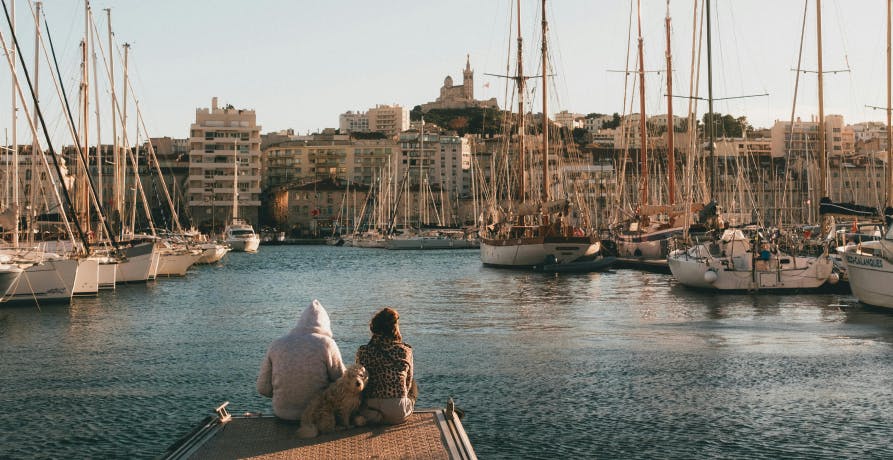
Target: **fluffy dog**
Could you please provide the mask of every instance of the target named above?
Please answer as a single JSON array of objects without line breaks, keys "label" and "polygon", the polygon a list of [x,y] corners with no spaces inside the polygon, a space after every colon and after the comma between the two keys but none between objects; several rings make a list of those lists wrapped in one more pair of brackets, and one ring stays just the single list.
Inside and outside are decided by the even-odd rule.
[{"label": "fluffy dog", "polygon": [[320,394],[316,396],[302,413],[298,434],[299,438],[313,438],[320,434],[332,432],[338,427],[350,428],[350,415],[360,407],[362,393],[368,381],[368,375],[364,367],[357,364],[350,365],[340,379],[331,384]]}]

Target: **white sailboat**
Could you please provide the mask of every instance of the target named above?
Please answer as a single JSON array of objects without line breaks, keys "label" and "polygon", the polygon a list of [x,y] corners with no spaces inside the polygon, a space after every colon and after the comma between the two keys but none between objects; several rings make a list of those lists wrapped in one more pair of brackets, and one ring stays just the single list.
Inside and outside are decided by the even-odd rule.
[{"label": "white sailboat", "polygon": [[[741,229],[726,229],[718,240],[696,243],[688,248],[678,249],[670,253],[667,259],[671,273],[682,284],[689,287],[722,291],[805,290],[818,288],[829,282],[834,283],[838,282],[838,275],[833,272],[833,263],[826,246],[820,256],[797,256],[784,253],[775,238],[767,237],[757,230],[747,237]],[[821,73],[821,42],[819,38],[818,48],[819,56],[819,138],[824,139],[822,134],[823,120]],[[711,35],[709,0],[706,2],[708,43]],[[825,170],[824,142],[820,142],[820,169]],[[821,174],[821,194],[826,190],[826,174]],[[710,111],[712,115],[712,88],[708,93]],[[711,57],[708,51],[708,66],[711,65]],[[709,145],[713,145],[713,130],[711,136]],[[712,86],[708,75],[708,89]],[[819,37],[821,28],[819,19]]]},{"label": "white sailboat", "polygon": [[[520,9],[520,1],[517,2],[518,18],[517,26],[518,38],[517,76],[509,77],[515,80],[519,99],[518,165],[513,166],[520,186],[517,196],[513,197],[510,190],[496,191],[490,204],[489,222],[482,222],[480,232],[480,257],[483,264],[489,266],[515,268],[531,268],[540,264],[566,264],[597,255],[601,246],[596,235],[572,224],[571,215],[576,212],[566,198],[552,198],[556,193],[551,180],[548,109],[548,67],[546,5],[542,0],[542,89],[542,142],[539,161],[542,183],[539,196],[535,196],[528,182],[528,175],[533,178],[536,159],[526,159],[524,140],[526,136],[524,98],[527,76],[523,75]],[[496,202],[497,198],[511,198],[503,203]]]},{"label": "white sailboat", "polygon": [[257,253],[260,243],[260,237],[254,230],[250,223],[238,217],[239,211],[238,196],[239,198],[238,173],[238,146],[234,141],[234,170],[233,193],[233,200],[232,221],[226,228],[224,232],[224,240],[228,244],[232,251],[253,253]]},{"label": "white sailboat", "polygon": [[843,254],[850,287],[854,295],[863,303],[874,306],[893,309],[893,227],[890,216],[893,199],[893,180],[891,180],[889,167],[893,162],[893,122],[891,118],[893,106],[893,91],[891,91],[891,37],[893,8],[891,0],[887,0],[887,52],[886,56],[887,72],[887,161],[888,169],[886,174],[887,200],[885,213],[887,228],[885,236],[880,240],[863,242],[847,248]]}]

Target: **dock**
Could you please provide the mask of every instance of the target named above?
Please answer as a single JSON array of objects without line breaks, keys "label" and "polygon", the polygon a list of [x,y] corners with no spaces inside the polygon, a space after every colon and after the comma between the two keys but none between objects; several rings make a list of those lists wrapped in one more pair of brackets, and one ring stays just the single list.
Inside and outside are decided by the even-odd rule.
[{"label": "dock", "polygon": [[388,426],[357,427],[323,435],[310,439],[297,438],[298,423],[281,420],[271,415],[255,414],[231,415],[226,412],[226,403],[216,409],[216,414],[207,417],[188,434],[169,447],[162,459],[233,459],[242,458],[265,459],[357,459],[380,458],[473,460],[477,458],[458,416],[450,409],[416,410],[404,424]]}]

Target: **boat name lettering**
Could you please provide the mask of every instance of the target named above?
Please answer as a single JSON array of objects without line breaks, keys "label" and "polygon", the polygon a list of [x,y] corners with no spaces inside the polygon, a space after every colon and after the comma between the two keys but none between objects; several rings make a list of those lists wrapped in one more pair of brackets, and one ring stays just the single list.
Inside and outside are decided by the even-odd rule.
[{"label": "boat name lettering", "polygon": [[877,258],[869,257],[865,257],[847,254],[846,259],[848,264],[854,264],[862,266],[866,266],[878,268],[882,268],[882,260]]}]

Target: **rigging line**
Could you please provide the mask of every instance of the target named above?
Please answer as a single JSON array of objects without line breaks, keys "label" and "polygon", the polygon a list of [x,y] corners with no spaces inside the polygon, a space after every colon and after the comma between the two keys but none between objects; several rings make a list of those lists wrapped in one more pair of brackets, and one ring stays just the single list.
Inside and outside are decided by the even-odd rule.
[{"label": "rigging line", "polygon": [[[99,218],[106,232],[108,232],[110,241],[116,250],[120,249],[116,240],[111,232],[112,230],[105,217],[96,190],[92,175],[89,170],[88,152],[84,152],[77,140],[75,143],[75,149],[84,166],[85,172],[85,177],[90,192],[89,197],[98,211]],[[77,129],[74,125],[73,115],[67,97],[64,86],[58,84],[58,89],[61,90],[65,110],[67,113],[70,129],[75,140],[80,139]],[[57,78],[61,79],[61,74],[55,52],[54,43],[51,36],[49,25],[44,15],[45,32],[52,56],[55,67]],[[89,255],[89,248],[84,248]],[[98,166],[101,174],[101,165]]]},{"label": "rigging line", "polygon": [[[783,199],[787,198],[789,180],[791,169],[791,160],[793,156],[794,130],[794,124],[799,85],[800,73],[798,72],[796,74],[790,122],[790,130],[789,134],[790,142],[785,152],[785,176],[783,192]],[[801,66],[803,53],[803,48],[805,37],[806,22],[808,11],[808,0],[804,0],[804,7],[800,41],[797,64],[798,71]],[[780,228],[782,224],[781,216],[777,220],[777,224]]]},{"label": "rigging line", "polygon": [[[11,29],[13,44],[17,51],[24,75],[35,106],[35,110],[43,130],[58,178],[64,183],[64,177],[55,151],[51,142],[49,133],[46,128],[46,123],[41,110],[38,104],[30,74],[25,64],[23,55],[11,21],[5,0],[1,0],[7,22]],[[61,204],[63,196],[66,207],[72,214],[75,226],[81,239],[85,245],[85,250],[89,252],[86,236],[74,214],[74,205],[66,187],[56,187],[51,175],[48,175],[57,198]],[[32,133],[36,136],[36,127],[30,115],[21,87],[17,85],[17,91],[23,103],[23,109],[27,116]],[[7,61],[12,70],[15,65],[10,56],[7,52]],[[64,221],[69,234],[73,237],[67,217]],[[7,48],[5,41],[0,33],[0,41],[2,41],[3,48]],[[48,171],[49,167],[45,157],[41,155]],[[62,189],[62,197],[59,196],[58,188]]]}]

